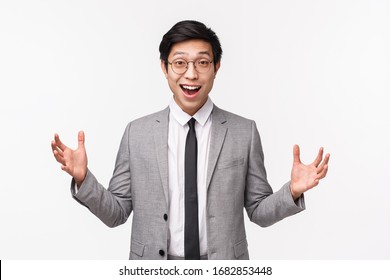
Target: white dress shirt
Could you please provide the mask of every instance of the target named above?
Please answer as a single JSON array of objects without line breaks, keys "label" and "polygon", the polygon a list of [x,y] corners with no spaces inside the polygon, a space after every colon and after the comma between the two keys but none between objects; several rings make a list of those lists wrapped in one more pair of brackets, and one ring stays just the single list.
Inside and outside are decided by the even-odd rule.
[{"label": "white dress shirt", "polygon": [[190,116],[181,109],[172,98],[170,104],[168,141],[169,199],[169,207],[168,218],[169,224],[168,247],[168,254],[173,256],[184,257],[184,193],[184,174],[185,146],[187,134],[189,129],[188,122],[192,117],[196,120],[195,127],[198,145],[197,178],[199,231],[200,256],[207,255],[206,207],[207,193],[206,179],[209,153],[210,135],[212,119],[211,114],[213,107],[213,103],[209,97],[205,104],[198,110],[194,116]]}]

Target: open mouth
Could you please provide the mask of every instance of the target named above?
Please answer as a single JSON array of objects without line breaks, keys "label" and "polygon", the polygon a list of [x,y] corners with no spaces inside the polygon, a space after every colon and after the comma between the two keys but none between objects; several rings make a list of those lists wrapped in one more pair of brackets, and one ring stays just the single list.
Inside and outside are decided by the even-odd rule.
[{"label": "open mouth", "polygon": [[180,86],[185,94],[189,96],[195,95],[195,94],[200,90],[201,86],[182,85],[180,85]]}]

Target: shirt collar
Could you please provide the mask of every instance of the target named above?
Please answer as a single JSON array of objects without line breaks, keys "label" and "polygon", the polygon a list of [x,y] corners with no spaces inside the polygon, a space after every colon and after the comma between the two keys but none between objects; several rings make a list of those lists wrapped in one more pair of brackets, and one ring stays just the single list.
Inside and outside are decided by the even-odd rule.
[{"label": "shirt collar", "polygon": [[169,105],[170,111],[175,119],[177,120],[179,124],[183,126],[188,123],[188,121],[192,118],[193,118],[202,126],[204,126],[206,122],[209,118],[211,114],[214,105],[209,96],[205,104],[192,116],[191,116],[182,110],[177,104],[174,100],[173,97]]}]

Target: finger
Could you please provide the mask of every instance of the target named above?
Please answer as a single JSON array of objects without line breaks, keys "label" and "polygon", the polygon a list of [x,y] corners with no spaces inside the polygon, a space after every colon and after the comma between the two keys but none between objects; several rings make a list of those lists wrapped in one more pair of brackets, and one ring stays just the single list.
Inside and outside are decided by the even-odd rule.
[{"label": "finger", "polygon": [[57,150],[56,149],[53,153],[55,158],[57,161],[58,162],[62,164],[62,165],[66,165],[65,159],[60,155],[59,154]]},{"label": "finger", "polygon": [[84,147],[85,137],[84,131],[79,131],[78,136],[78,147]]},{"label": "finger", "polygon": [[57,146],[55,141],[53,140],[51,143],[51,146],[53,153],[56,149],[57,151]]},{"label": "finger", "polygon": [[324,159],[325,164],[328,164],[330,158],[330,154],[328,152],[325,156],[325,161]]},{"label": "finger", "polygon": [[54,139],[56,143],[57,147],[63,151],[68,148],[67,147],[67,146],[62,143],[60,139],[58,134],[56,132],[55,135]]},{"label": "finger", "polygon": [[325,159],[323,161],[319,166],[317,169],[317,173],[320,173],[323,169],[326,164],[327,166],[329,161],[330,155],[329,153],[325,155]]},{"label": "finger", "polygon": [[70,174],[70,171],[68,167],[64,165],[62,165],[61,168],[62,170]]},{"label": "finger", "polygon": [[313,163],[314,165],[314,166],[318,167],[318,166],[322,160],[323,156],[323,148],[322,146],[319,150],[318,154],[316,158]]},{"label": "finger", "polygon": [[325,165],[323,169],[320,173],[317,174],[317,178],[319,179],[323,179],[326,175],[328,171],[328,165]]},{"label": "finger", "polygon": [[319,179],[316,178],[311,184],[310,183],[306,191],[313,188],[319,184]]},{"label": "finger", "polygon": [[295,144],[293,148],[293,159],[294,163],[301,163],[300,156],[300,151],[299,146]]},{"label": "finger", "polygon": [[60,150],[57,146],[55,141],[54,140],[51,142],[51,146],[54,154],[54,151],[57,151],[62,158],[63,156],[63,151]]},{"label": "finger", "polygon": [[316,172],[318,177],[318,173],[319,174],[323,171],[324,167],[324,165],[320,165],[317,169]]}]

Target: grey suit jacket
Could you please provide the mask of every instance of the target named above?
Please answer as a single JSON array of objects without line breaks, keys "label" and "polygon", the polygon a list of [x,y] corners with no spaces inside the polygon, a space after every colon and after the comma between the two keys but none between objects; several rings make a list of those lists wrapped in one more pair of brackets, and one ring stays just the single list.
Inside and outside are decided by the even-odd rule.
[{"label": "grey suit jacket", "polygon": [[[210,149],[207,178],[207,223],[208,259],[249,259],[244,222],[243,209],[244,206],[251,221],[263,227],[269,226],[287,217],[305,209],[303,196],[294,202],[291,195],[288,182],[274,194],[267,180],[260,137],[254,122],[220,109],[213,105]],[[138,119],[128,124],[124,133],[118,153],[114,172],[107,191],[89,170],[82,185],[76,195],[73,181],[71,189],[74,198],[85,206],[108,226],[113,227],[123,224],[133,211],[130,255],[130,259],[167,259],[168,235],[168,227],[167,216],[169,204],[168,197],[168,131],[169,107],[164,110]]]}]

